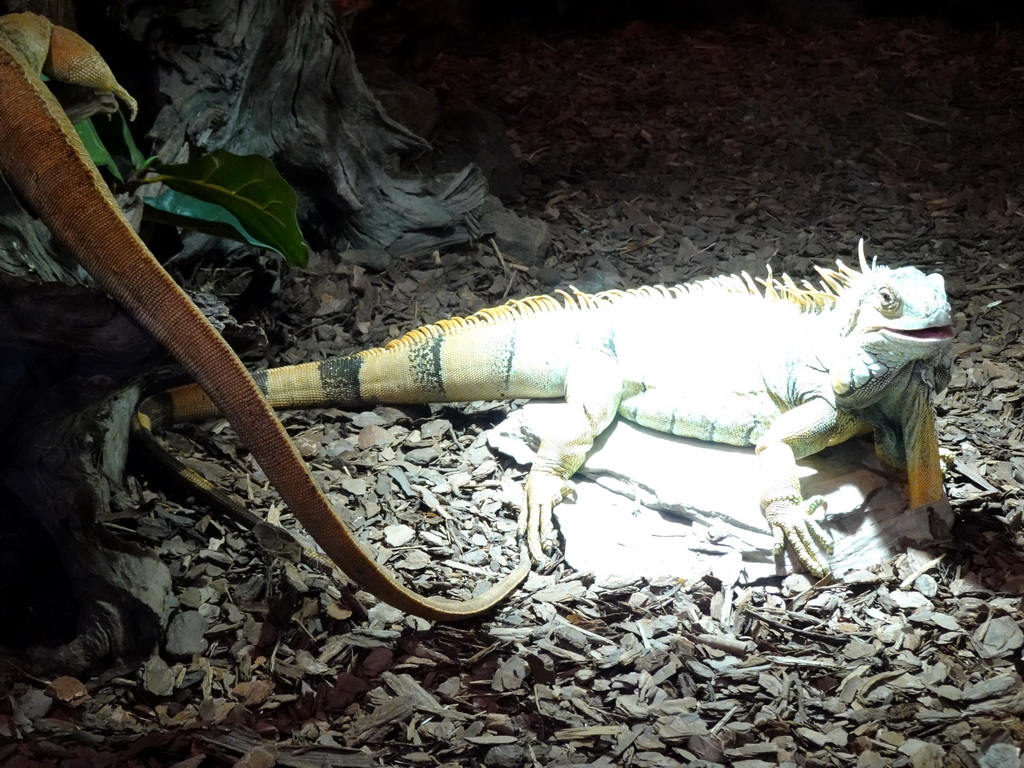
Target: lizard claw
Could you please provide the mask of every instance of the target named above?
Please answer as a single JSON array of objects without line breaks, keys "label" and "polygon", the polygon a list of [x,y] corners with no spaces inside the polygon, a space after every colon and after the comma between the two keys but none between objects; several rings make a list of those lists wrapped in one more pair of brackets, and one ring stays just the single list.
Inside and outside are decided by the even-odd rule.
[{"label": "lizard claw", "polygon": [[780,555],[787,542],[802,565],[815,576],[822,577],[831,572],[828,563],[818,551],[819,546],[831,555],[833,548],[832,538],[811,515],[826,506],[825,500],[820,496],[815,496],[795,504],[788,500],[781,500],[772,504],[764,510],[774,537],[774,554]]},{"label": "lizard claw", "polygon": [[519,519],[519,538],[526,539],[531,558],[540,566],[547,564],[556,548],[557,542],[552,513],[554,507],[573,492],[571,483],[553,474],[532,470],[526,483],[526,501]]}]

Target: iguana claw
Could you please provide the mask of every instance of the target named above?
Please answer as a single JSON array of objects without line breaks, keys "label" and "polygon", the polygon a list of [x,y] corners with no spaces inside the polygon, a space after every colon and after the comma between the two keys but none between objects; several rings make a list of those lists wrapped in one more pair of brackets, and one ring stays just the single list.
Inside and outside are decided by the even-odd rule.
[{"label": "iguana claw", "polygon": [[519,536],[521,540],[525,536],[531,557],[537,564],[542,565],[548,561],[557,544],[552,512],[555,506],[573,493],[572,484],[556,475],[534,469],[530,474],[526,484],[524,509],[519,518]]},{"label": "iguana claw", "polygon": [[811,515],[826,507],[826,500],[819,495],[796,503],[788,499],[776,501],[765,508],[765,515],[773,532],[775,556],[781,554],[787,541],[800,563],[814,575],[821,578],[830,572],[830,566],[817,550],[819,546],[831,554],[833,550],[832,538]]}]

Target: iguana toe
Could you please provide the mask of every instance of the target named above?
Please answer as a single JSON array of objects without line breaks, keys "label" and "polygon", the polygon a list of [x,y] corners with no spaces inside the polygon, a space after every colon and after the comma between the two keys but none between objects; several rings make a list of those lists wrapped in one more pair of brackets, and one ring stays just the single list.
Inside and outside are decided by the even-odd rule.
[{"label": "iguana toe", "polygon": [[820,496],[814,496],[797,504],[787,501],[781,501],[766,508],[765,513],[773,533],[775,545],[774,550],[776,555],[780,554],[787,542],[799,561],[809,572],[818,577],[826,576],[830,571],[830,567],[824,557],[820,554],[819,549],[823,549],[830,554],[833,550],[833,543],[831,537],[811,515],[826,507],[826,501]]},{"label": "iguana toe", "polygon": [[525,536],[532,559],[540,565],[546,563],[558,545],[553,519],[553,508],[572,492],[572,485],[557,475],[535,470],[530,473],[526,486],[526,514],[520,516],[519,534]]}]

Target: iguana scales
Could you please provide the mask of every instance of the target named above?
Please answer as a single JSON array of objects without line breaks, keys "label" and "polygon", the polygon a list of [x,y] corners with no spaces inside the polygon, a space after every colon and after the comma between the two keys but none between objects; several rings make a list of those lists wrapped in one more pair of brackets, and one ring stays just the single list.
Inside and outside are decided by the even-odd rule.
[{"label": "iguana scales", "polygon": [[[715,278],[686,285],[533,297],[421,327],[382,347],[343,357],[256,372],[255,381],[274,408],[343,407],[524,398],[564,398],[560,419],[546,426],[527,482],[524,527],[534,559],[545,560],[555,542],[551,514],[596,438],[618,415],[647,427],[686,437],[755,448],[759,456],[760,502],[774,534],[777,551],[788,540],[799,560],[815,575],[829,570],[816,545],[829,546],[829,538],[809,514],[823,505],[821,498],[803,499],[794,460],[873,430],[877,451],[884,464],[907,472],[911,507],[938,502],[944,493],[930,397],[948,383],[953,333],[942,277],[910,267],[890,269],[868,263],[860,242],[860,268],[819,269],[821,286],[797,285],[787,277],[754,282],[747,275]],[[220,411],[198,387],[188,384],[145,400],[138,413],[140,430],[214,417]]]},{"label": "iguana scales", "polygon": [[60,106],[38,76],[42,72],[55,79],[117,94],[135,112],[136,106],[94,48],[76,34],[32,13],[0,16],[0,171],[87,272],[174,356],[224,413],[293,513],[332,560],[366,589],[399,609],[431,619],[452,620],[487,611],[514,589],[529,572],[530,560],[524,554],[517,568],[485,593],[465,601],[420,596],[394,580],[352,536],[316,484],[284,430],[239,359],[181,289],[164,270],[130,226]]}]

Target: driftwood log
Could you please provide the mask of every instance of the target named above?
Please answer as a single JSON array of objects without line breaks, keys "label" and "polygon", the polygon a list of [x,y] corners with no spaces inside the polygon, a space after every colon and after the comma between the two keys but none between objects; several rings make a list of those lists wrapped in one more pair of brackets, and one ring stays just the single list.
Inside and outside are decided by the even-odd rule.
[{"label": "driftwood log", "polygon": [[[123,478],[128,420],[135,403],[139,377],[165,357],[145,333],[95,289],[0,178],[0,404],[4,435],[0,463],[0,644],[31,656],[38,667],[69,673],[151,653],[163,630],[170,585],[168,571],[155,556],[117,539],[98,522],[117,501]],[[98,46],[123,84],[139,96],[153,153],[168,161],[183,161],[192,150],[222,149],[269,156],[298,190],[301,226],[313,247],[369,249],[391,257],[427,252],[469,239],[474,228],[472,212],[484,199],[487,185],[473,167],[440,181],[404,178],[391,171],[396,153],[425,148],[423,141],[388,118],[356,70],[351,50],[327,2],[294,3],[284,0],[141,2],[115,2],[108,14],[90,5],[77,20],[80,31]],[[182,252],[193,257],[211,244],[205,237],[191,236]],[[103,99],[75,105],[79,117],[103,108]],[[0,12],[43,9],[0,1]]]},{"label": "driftwood log", "polygon": [[131,655],[156,641],[171,580],[166,568],[156,557],[114,537],[96,523],[97,512],[109,510],[122,483],[127,443],[127,425],[138,392],[125,386],[159,351],[153,341],[102,294],[85,287],[35,282],[5,276],[0,279],[0,426],[4,436],[0,456],[0,624],[3,643],[17,646],[65,644],[57,648],[38,647],[33,655],[40,666],[74,669]]},{"label": "driftwood log", "polygon": [[378,249],[396,257],[425,254],[471,240],[475,228],[473,214],[483,203],[487,193],[485,178],[473,165],[439,179],[412,178],[394,171],[396,155],[429,149],[426,143],[387,115],[358,72],[351,47],[328,1],[295,3],[290,0],[188,0],[171,3],[164,0],[139,0],[119,3],[127,34],[142,44],[154,66],[154,89],[162,98],[151,132],[161,159],[174,162],[184,161],[192,150],[226,149],[238,154],[258,154],[270,158],[298,192],[302,229],[314,249]]}]

